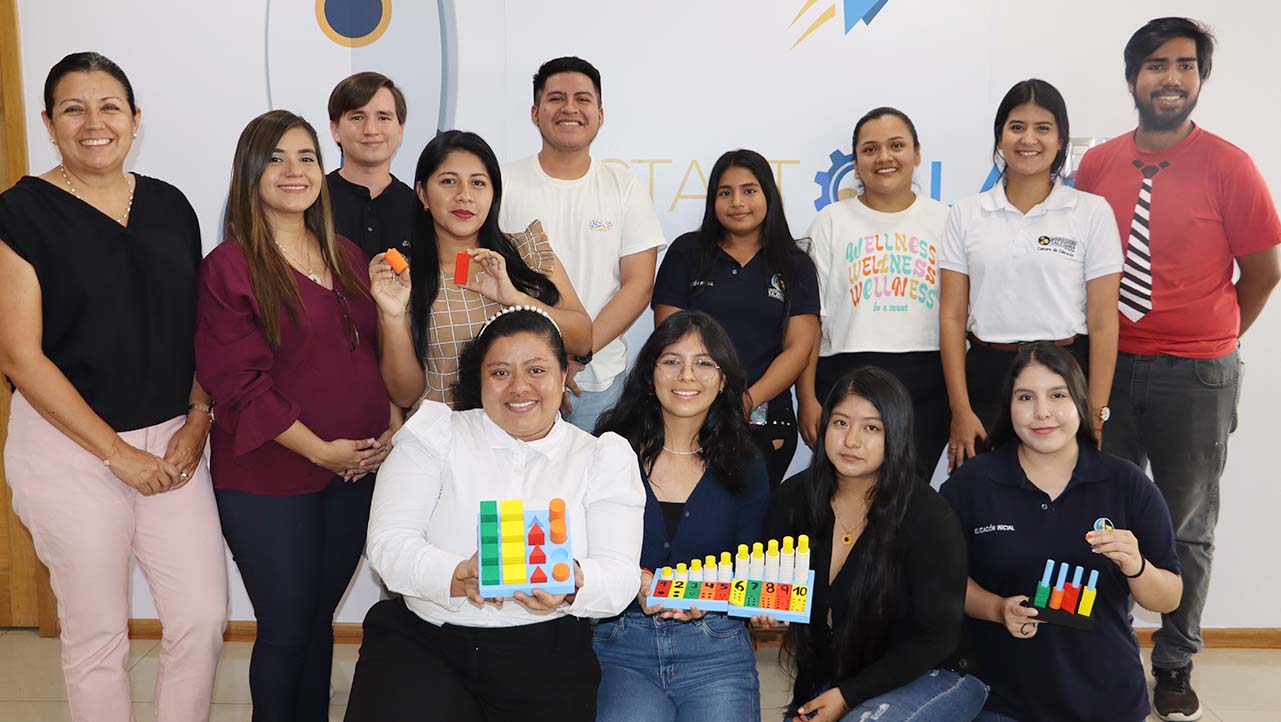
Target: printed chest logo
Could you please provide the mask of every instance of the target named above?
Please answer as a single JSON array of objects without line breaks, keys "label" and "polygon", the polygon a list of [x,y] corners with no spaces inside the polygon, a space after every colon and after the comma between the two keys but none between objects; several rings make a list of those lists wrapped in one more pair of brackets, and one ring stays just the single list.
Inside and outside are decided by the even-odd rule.
[{"label": "printed chest logo", "polygon": [[614,222],[610,220],[606,220],[590,219],[588,223],[588,230],[594,232],[607,232],[613,229],[614,225]]},{"label": "printed chest logo", "polygon": [[1075,259],[1079,248],[1080,244],[1077,240],[1066,237],[1042,235],[1037,240],[1036,252],[1041,253],[1051,253],[1060,255]]},{"label": "printed chest logo", "polygon": [[1014,524],[989,524],[984,526],[975,527],[973,533],[976,536],[989,533],[998,532],[1016,532]]},{"label": "printed chest logo", "polygon": [[769,298],[782,302],[785,300],[785,286],[781,274],[776,273],[772,277],[770,282],[771,286],[767,291]]}]

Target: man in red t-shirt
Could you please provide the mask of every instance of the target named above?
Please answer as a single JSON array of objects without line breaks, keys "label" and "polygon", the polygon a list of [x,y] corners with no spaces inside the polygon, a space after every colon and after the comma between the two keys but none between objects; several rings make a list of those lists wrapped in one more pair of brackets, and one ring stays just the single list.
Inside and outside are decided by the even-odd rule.
[{"label": "man in red t-shirt", "polygon": [[[1162,628],[1154,634],[1155,711],[1164,720],[1195,720],[1201,716],[1200,704],[1190,684],[1191,658],[1201,647],[1200,618],[1207,594],[1219,497],[1219,478],[1225,465],[1228,434],[1234,429],[1239,388],[1238,339],[1260,314],[1281,273],[1276,246],[1281,242],[1281,224],[1269,190],[1247,153],[1196,125],[1189,119],[1210,69],[1214,38],[1202,24],[1186,18],[1153,19],[1131,37],[1124,51],[1126,79],[1140,116],[1138,129],[1092,149],[1082,160],[1075,187],[1105,197],[1113,207],[1126,250],[1119,307],[1118,357],[1103,448],[1143,467],[1151,461],[1152,475],[1168,503],[1178,542],[1184,585],[1181,606],[1162,618]],[[1234,264],[1241,270],[1234,285]]]}]

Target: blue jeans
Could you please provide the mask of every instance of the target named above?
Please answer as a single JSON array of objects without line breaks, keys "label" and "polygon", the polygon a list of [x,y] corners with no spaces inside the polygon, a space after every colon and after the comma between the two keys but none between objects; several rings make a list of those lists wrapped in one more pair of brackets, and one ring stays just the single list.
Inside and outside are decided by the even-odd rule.
[{"label": "blue jeans", "polygon": [[987,686],[974,676],[963,676],[953,671],[936,669],[930,671],[908,684],[859,704],[840,718],[840,722],[969,722],[980,712],[987,697]]},{"label": "blue jeans", "polygon": [[759,684],[754,651],[744,622],[719,614],[710,614],[698,621],[678,622],[631,612],[596,626],[594,647],[602,669],[597,701],[597,722],[760,722]]},{"label": "blue jeans", "polygon": [[575,396],[571,391],[568,395],[573,408],[569,414],[564,416],[565,420],[589,433],[593,433],[599,416],[614,406],[617,401],[621,396],[626,375],[625,371],[615,376],[608,388],[602,391],[596,392],[583,390],[581,396]]},{"label": "blue jeans", "polygon": [[1180,605],[1173,613],[1162,615],[1162,626],[1153,636],[1152,666],[1165,669],[1185,667],[1202,645],[1200,622],[1208,591],[1220,501],[1219,481],[1226,462],[1228,437],[1235,428],[1241,369],[1238,353],[1234,351],[1216,359],[1195,359],[1161,355],[1118,354],[1110,403],[1111,417],[1104,427],[1103,447],[1106,452],[1128,459],[1143,469],[1151,462],[1151,475],[1169,507],[1181,566],[1183,593]]}]

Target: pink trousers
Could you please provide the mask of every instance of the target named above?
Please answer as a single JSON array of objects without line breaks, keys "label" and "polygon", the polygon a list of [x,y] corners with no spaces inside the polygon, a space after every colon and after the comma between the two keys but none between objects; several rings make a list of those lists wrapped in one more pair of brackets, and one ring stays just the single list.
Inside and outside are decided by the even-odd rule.
[{"label": "pink trousers", "polygon": [[[37,555],[49,567],[61,623],[61,656],[72,719],[76,722],[133,722],[133,709],[127,664],[130,572],[130,557],[136,557],[151,589],[163,628],[155,690],[155,717],[158,722],[201,722],[208,719],[215,669],[220,654],[227,611],[227,581],[224,547],[207,465],[203,461],[191,481],[178,490],[147,497],[120,481],[96,458],[44,420],[20,394],[14,395],[5,451],[5,474],[12,491],[15,510],[32,534]],[[184,416],[154,426],[120,434],[124,442],[162,457],[171,436],[183,425]]]}]

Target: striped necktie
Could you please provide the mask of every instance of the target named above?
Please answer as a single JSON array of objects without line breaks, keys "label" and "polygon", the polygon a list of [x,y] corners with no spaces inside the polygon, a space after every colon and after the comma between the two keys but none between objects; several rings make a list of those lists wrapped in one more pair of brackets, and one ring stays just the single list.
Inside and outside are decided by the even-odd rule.
[{"label": "striped necktie", "polygon": [[1142,171],[1143,179],[1133,217],[1122,275],[1118,305],[1119,311],[1131,321],[1136,323],[1152,310],[1152,280],[1150,238],[1150,214],[1153,178],[1159,171],[1169,165],[1168,161],[1155,165],[1148,165],[1139,160],[1133,160],[1134,166]]}]

